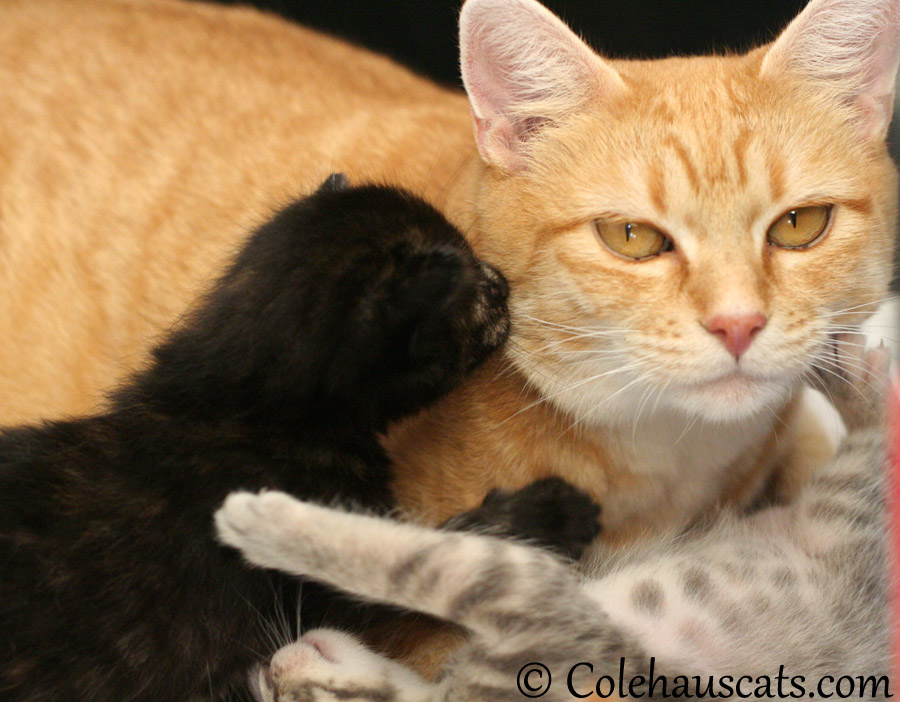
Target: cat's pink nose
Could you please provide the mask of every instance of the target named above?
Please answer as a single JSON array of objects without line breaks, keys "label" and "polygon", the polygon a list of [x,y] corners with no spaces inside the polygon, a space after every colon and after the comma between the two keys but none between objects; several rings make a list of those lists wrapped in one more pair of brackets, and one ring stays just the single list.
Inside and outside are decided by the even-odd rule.
[{"label": "cat's pink nose", "polygon": [[713,335],[718,336],[730,354],[739,359],[749,347],[754,337],[767,324],[767,319],[763,314],[757,313],[732,315],[726,314],[715,315],[704,324],[705,328]]}]

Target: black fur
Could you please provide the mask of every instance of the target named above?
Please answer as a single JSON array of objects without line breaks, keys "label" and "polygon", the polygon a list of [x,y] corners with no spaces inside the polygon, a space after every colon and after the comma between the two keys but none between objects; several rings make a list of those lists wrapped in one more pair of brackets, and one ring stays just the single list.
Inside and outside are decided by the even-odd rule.
[{"label": "black fur", "polygon": [[573,560],[579,560],[586,549],[598,536],[601,530],[599,519],[601,509],[587,494],[558,477],[547,477],[516,491],[492,490],[485,498],[480,507],[452,518],[443,525],[444,529],[461,530],[474,530],[495,535],[522,539]]},{"label": "black fur", "polygon": [[506,284],[496,271],[478,262],[461,236],[436,210],[406,193],[374,186],[347,189],[339,176],[331,179],[313,196],[290,205],[253,234],[233,264],[194,313],[155,350],[151,365],[113,396],[110,411],[97,416],[9,430],[0,435],[0,698],[5,702],[74,702],[177,701],[220,693],[242,678],[248,666],[272,653],[264,623],[276,621],[280,575],[245,567],[237,553],[216,543],[211,514],[234,489],[279,489],[307,499],[348,501],[374,511],[390,507],[388,461],[376,438],[392,421],[414,412],[446,393],[506,338]]}]

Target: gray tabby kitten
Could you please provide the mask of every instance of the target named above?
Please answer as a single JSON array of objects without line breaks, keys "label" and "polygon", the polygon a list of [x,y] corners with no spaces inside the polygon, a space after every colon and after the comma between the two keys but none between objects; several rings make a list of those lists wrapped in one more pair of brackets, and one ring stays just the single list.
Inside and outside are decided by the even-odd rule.
[{"label": "gray tabby kitten", "polygon": [[[837,355],[844,373],[823,378],[850,431],[837,456],[815,476],[794,504],[764,509],[746,517],[723,512],[713,522],[650,548],[610,557],[589,580],[542,550],[481,535],[444,532],[304,503],[278,492],[232,494],[215,517],[221,540],[240,549],[249,562],[317,579],[359,595],[434,615],[469,628],[472,638],[434,685],[401,666],[369,651],[349,636],[328,630],[313,631],[278,652],[257,674],[258,696],[264,702],[389,702],[488,702],[536,697],[553,678],[543,700],[571,700],[597,692],[649,697],[682,693],[803,698],[850,690],[866,698],[887,696],[889,659],[884,487],[885,455],[882,398],[887,372],[886,351],[843,351]],[[858,338],[843,340],[842,349],[863,349]]]}]

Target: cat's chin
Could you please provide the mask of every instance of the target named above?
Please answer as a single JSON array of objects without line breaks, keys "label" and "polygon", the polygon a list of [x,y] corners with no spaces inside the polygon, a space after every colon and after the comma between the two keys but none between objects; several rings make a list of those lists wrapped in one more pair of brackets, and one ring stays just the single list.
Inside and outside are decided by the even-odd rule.
[{"label": "cat's chin", "polygon": [[634,427],[636,422],[651,424],[661,417],[679,416],[690,421],[697,419],[713,423],[740,421],[760,414],[776,411],[785,404],[796,386],[798,375],[789,373],[773,376],[762,376],[733,370],[705,379],[679,382],[669,379],[649,379],[639,382],[632,378],[614,378],[609,374],[601,374],[593,383],[577,378],[569,381],[569,388],[562,391],[552,385],[546,385],[544,377],[533,373],[530,379],[554,405],[576,420],[576,424],[585,427]]},{"label": "cat's chin", "polygon": [[683,411],[715,421],[737,420],[776,408],[786,402],[791,392],[792,384],[785,378],[762,378],[753,376],[740,371],[733,371],[712,379],[688,384],[679,392],[670,393],[668,401]]}]

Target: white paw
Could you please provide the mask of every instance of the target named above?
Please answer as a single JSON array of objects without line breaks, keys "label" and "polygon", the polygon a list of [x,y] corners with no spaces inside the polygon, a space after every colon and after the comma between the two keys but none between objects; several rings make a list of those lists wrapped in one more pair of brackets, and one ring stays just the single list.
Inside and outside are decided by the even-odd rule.
[{"label": "white paw", "polygon": [[897,321],[900,317],[900,297],[893,296],[879,306],[875,314],[862,325],[862,332],[866,337],[866,343],[869,348],[877,347],[883,344],[889,353],[891,362],[891,369],[895,372],[900,370],[900,339],[897,334],[898,326]]},{"label": "white paw", "polygon": [[271,491],[258,494],[246,492],[236,492],[229,495],[214,517],[220,541],[240,550],[248,561],[257,565],[272,568],[283,568],[288,549],[296,537],[305,505],[284,493]]}]

